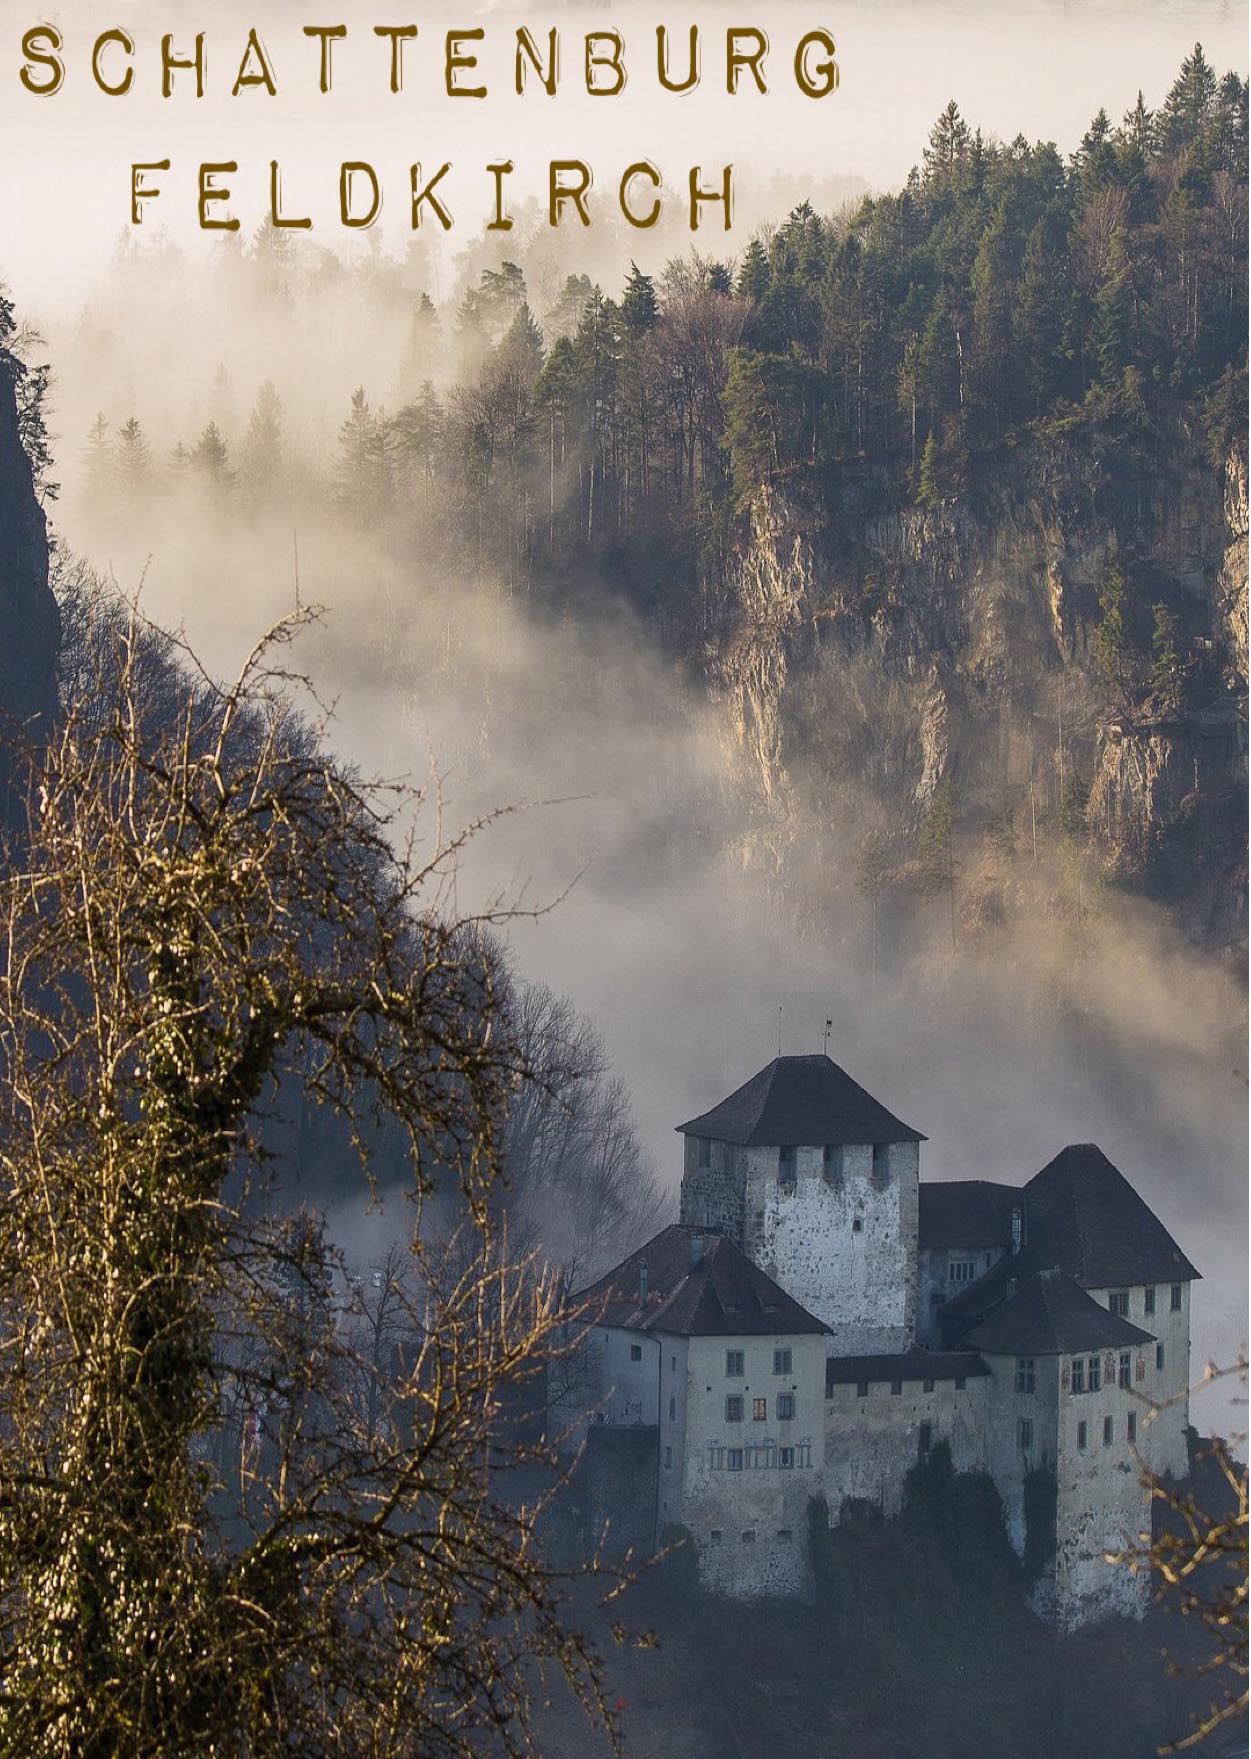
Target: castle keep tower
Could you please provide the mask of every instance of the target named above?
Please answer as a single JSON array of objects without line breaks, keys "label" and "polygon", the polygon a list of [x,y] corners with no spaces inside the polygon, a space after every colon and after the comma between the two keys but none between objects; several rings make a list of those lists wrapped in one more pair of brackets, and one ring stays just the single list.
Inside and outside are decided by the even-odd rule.
[{"label": "castle keep tower", "polygon": [[780,1056],[709,1112],[678,1127],[686,1140],[680,1216],[684,1226],[715,1230],[741,1249],[756,1265],[831,1328],[830,1354],[849,1355],[909,1350],[916,1340],[919,1144],[926,1138],[894,1116],[826,1055]]}]

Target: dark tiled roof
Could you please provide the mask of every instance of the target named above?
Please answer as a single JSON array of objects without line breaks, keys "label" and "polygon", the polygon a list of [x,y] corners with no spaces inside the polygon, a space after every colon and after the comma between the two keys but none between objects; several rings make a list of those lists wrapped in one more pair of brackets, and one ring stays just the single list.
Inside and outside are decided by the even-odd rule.
[{"label": "dark tiled roof", "polygon": [[[788,1335],[825,1333],[828,1329],[723,1237],[674,1224],[663,1230],[592,1286],[571,1298],[593,1323],[632,1330],[682,1336]],[[646,1264],[646,1300],[642,1299],[642,1264]]]},{"label": "dark tiled roof", "polygon": [[1028,1236],[1031,1248],[1065,1270],[1084,1288],[1107,1288],[1198,1279],[1199,1274],[1158,1219],[1116,1167],[1094,1143],[1067,1146],[1025,1186]]},{"label": "dark tiled roof", "polygon": [[999,1355],[1042,1355],[1125,1346],[1152,1341],[1151,1335],[1112,1313],[1094,1299],[1063,1271],[1051,1268],[1034,1275],[966,1335],[965,1343],[983,1353]]},{"label": "dark tiled roof", "polygon": [[1012,1209],[1025,1210],[1021,1189],[983,1180],[921,1183],[919,1190],[919,1245],[922,1250],[965,1247],[1012,1246]]},{"label": "dark tiled roof", "polygon": [[924,1141],[924,1136],[894,1116],[826,1055],[779,1056],[709,1112],[677,1127],[681,1133],[707,1137],[742,1146],[813,1146]]},{"label": "dark tiled roof", "polygon": [[827,1397],[834,1385],[896,1381],[953,1380],[987,1375],[989,1370],[979,1355],[972,1351],[948,1352],[911,1351],[906,1353],[857,1356],[828,1357],[826,1365]]}]

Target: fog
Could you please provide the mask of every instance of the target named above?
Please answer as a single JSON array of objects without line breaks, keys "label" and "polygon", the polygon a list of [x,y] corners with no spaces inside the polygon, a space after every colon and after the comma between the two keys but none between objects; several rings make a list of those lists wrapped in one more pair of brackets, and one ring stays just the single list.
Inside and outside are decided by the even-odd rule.
[{"label": "fog", "polygon": [[[862,826],[852,799],[832,826],[799,777],[791,836],[821,842],[798,895],[780,897],[765,835],[771,825],[726,719],[593,580],[585,581],[578,614],[557,618],[495,581],[425,564],[421,538],[357,529],[327,505],[271,514],[158,497],[123,527],[84,496],[81,446],[97,409],[140,420],[159,458],[214,418],[235,445],[261,381],[273,379],[286,407],[289,447],[323,468],[353,386],[394,404],[415,293],[446,304],[488,264],[519,261],[540,318],[571,270],[598,275],[613,293],[632,255],[648,267],[691,242],[677,223],[641,235],[608,223],[568,241],[528,211],[508,238],[487,243],[468,225],[442,241],[376,229],[351,249],[329,230],[304,247],[319,265],[297,302],[222,298],[236,244],[208,246],[178,226],[111,253],[119,222],[116,168],[132,152],[206,152],[214,101],[152,133],[120,102],[102,128],[94,105],[67,85],[65,99],[20,110],[16,128],[49,169],[37,214],[25,189],[6,215],[7,273],[26,315],[42,327],[56,371],[57,533],[161,622],[182,627],[208,668],[229,673],[263,626],[301,599],[327,608],[299,655],[323,698],[335,701],[332,739],[344,756],[377,773],[439,774],[447,820],[463,823],[496,806],[522,806],[476,837],[461,868],[457,901],[468,910],[503,891],[523,909],[508,931],[520,969],[568,994],[598,1025],[632,1094],[642,1136],[675,1193],[680,1169],[675,1124],[711,1105],[778,1051],[818,1051],[829,1018],[832,1055],[926,1137],[922,1176],[1025,1181],[1068,1141],[1097,1141],[1143,1193],[1205,1275],[1195,1295],[1195,1367],[1245,1340],[1247,1103],[1244,986],[1223,960],[1188,949],[1174,924],[1147,905],[1105,897],[1084,935],[1039,908],[993,946],[952,956],[938,935],[891,975],[869,972],[867,906],[847,880]],[[745,104],[732,113],[745,221],[782,214],[801,189],[829,210],[864,186],[897,183],[920,153],[931,118],[951,94],[990,133],[1044,135],[1070,151],[1096,107],[1127,108],[1141,85],[1156,104],[1198,33],[1217,66],[1246,66],[1243,12],[1100,14],[860,9],[838,21],[844,90],[784,142]],[[718,160],[731,120],[710,98],[707,114],[674,100],[646,120],[678,162]],[[566,134],[608,165],[625,149],[602,113],[569,100]],[[340,123],[314,146],[284,112],[280,131],[304,166],[340,153]],[[362,126],[343,154],[397,158]],[[231,116],[229,149],[240,156],[264,131]],[[390,1226],[384,1216],[355,1238],[375,1250]],[[201,254],[212,247],[224,271],[206,284]],[[91,130],[92,160],[67,168]],[[722,236],[700,234],[699,247],[727,253]],[[775,114],[804,118],[793,96]],[[536,128],[526,153],[550,150]],[[506,107],[500,137],[519,125]]]}]

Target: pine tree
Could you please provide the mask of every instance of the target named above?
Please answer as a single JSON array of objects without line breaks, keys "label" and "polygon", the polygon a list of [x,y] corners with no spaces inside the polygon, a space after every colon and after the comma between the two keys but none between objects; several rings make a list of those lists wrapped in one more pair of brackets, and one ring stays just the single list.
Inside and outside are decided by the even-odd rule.
[{"label": "pine tree", "polygon": [[937,442],[932,428],[927,436],[920,463],[917,486],[917,501],[922,508],[932,509],[941,505],[942,496],[938,480],[939,463]]},{"label": "pine tree", "polygon": [[970,132],[953,98],[940,114],[932,128],[923,155],[925,186],[932,190],[947,190],[956,183],[962,170],[969,162],[971,150]]},{"label": "pine tree", "polygon": [[233,486],[234,476],[229,467],[227,446],[215,422],[209,422],[190,454],[190,466],[202,483],[215,493],[224,494]]},{"label": "pine tree", "polygon": [[1108,560],[1098,594],[1101,616],[1092,640],[1092,654],[1097,674],[1107,687],[1122,694],[1128,692],[1132,679],[1132,666],[1125,612],[1127,593],[1126,580],[1114,554]]},{"label": "pine tree", "polygon": [[757,302],[762,301],[768,292],[770,281],[770,265],[768,256],[759,238],[754,236],[748,246],[739,269],[735,287],[738,294]]},{"label": "pine tree", "polygon": [[728,295],[734,291],[729,267],[720,261],[710,264],[708,274],[708,285],[715,294]]},{"label": "pine tree", "polygon": [[249,420],[243,446],[243,467],[245,487],[250,497],[259,502],[272,495],[280,486],[284,473],[284,425],[282,404],[273,382],[267,379],[259,388]]},{"label": "pine tree", "polygon": [[621,311],[623,323],[627,332],[636,334],[654,329],[659,317],[659,305],[653,279],[638,269],[637,264],[631,261],[630,272],[621,301]]},{"label": "pine tree", "polygon": [[1217,91],[1216,76],[1205,56],[1201,44],[1196,43],[1194,50],[1185,62],[1158,116],[1158,140],[1165,153],[1178,153],[1198,142],[1212,114]]},{"label": "pine tree", "polygon": [[1154,624],[1152,643],[1151,685],[1157,708],[1165,714],[1176,714],[1183,704],[1184,674],[1179,647],[1179,628],[1176,614],[1163,602],[1157,602],[1153,608]]},{"label": "pine tree", "polygon": [[1101,385],[1109,391],[1119,388],[1131,354],[1131,326],[1133,307],[1133,291],[1124,230],[1118,227],[1110,245],[1102,281],[1096,295],[1092,341]]},{"label": "pine tree", "polygon": [[89,501],[98,507],[107,503],[114,486],[115,461],[109,437],[109,421],[103,412],[98,412],[88,431],[83,450],[83,470],[84,492]]},{"label": "pine tree", "polygon": [[149,492],[151,485],[151,456],[140,423],[133,415],[119,431],[114,450],[114,462],[119,495],[132,506],[141,503]]}]

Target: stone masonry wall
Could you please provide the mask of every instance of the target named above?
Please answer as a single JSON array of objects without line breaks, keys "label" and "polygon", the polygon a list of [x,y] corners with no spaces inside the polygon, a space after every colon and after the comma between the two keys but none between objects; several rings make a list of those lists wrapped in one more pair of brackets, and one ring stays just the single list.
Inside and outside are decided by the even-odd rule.
[{"label": "stone masonry wall", "polygon": [[872,1145],[843,1147],[833,1168],[827,1170],[821,1146],[796,1150],[796,1183],[790,1191],[779,1185],[777,1149],[740,1150],[746,1175],[745,1252],[801,1304],[831,1327],[829,1354],[904,1351],[915,1342],[919,1155],[916,1143],[890,1144],[886,1176],[875,1173]]},{"label": "stone masonry wall", "polygon": [[892,1394],[890,1381],[871,1381],[868,1397],[860,1397],[854,1384],[836,1384],[825,1405],[825,1495],[835,1525],[846,1500],[863,1501],[878,1505],[889,1518],[901,1508],[907,1472],[918,1462],[922,1422],[931,1424],[931,1445],[948,1442],[956,1472],[988,1471],[990,1378],[976,1375],[958,1389],[954,1380],[936,1381],[932,1391],[926,1394],[921,1380],[904,1382],[901,1393]]}]

